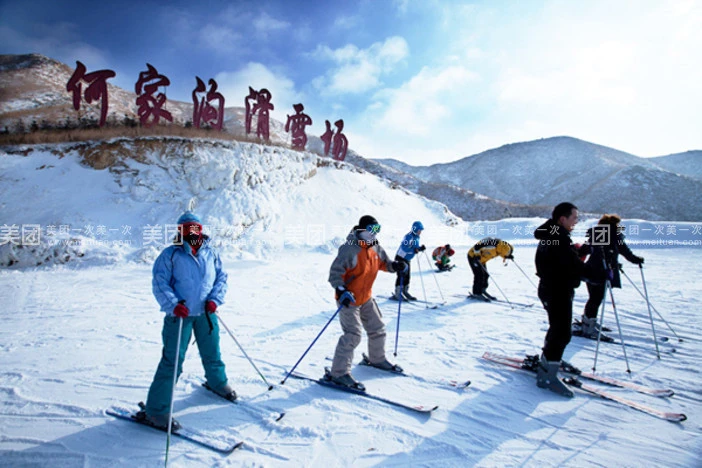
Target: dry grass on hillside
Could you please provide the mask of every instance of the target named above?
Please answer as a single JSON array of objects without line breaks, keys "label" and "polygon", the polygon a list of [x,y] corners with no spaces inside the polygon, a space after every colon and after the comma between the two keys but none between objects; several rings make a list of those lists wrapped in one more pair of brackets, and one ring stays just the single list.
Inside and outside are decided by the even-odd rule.
[{"label": "dry grass on hillside", "polygon": [[[264,143],[258,138],[249,136],[209,130],[176,126],[155,126],[150,128],[117,126],[117,127],[39,130],[28,133],[6,133],[0,134],[0,146],[24,145],[90,141],[102,141],[120,137],[129,138],[136,138],[152,136],[167,136],[187,138],[207,138],[228,141],[233,141],[257,143]],[[272,146],[287,147],[287,145],[273,142],[265,142],[266,145]]]}]

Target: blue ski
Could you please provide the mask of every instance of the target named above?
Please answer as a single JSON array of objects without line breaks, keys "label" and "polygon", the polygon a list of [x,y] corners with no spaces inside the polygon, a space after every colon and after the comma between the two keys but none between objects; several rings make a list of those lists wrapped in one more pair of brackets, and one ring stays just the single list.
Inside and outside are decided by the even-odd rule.
[{"label": "blue ski", "polygon": [[[172,431],[171,434],[184,439],[201,446],[220,453],[228,454],[232,452],[243,445],[243,441],[234,443],[233,444],[209,435],[204,434],[194,430],[182,427],[176,431]],[[132,422],[161,431],[166,432],[165,429],[158,428],[146,422],[136,419],[136,413],[126,409],[117,407],[113,407],[104,411],[109,415],[121,419]]]}]

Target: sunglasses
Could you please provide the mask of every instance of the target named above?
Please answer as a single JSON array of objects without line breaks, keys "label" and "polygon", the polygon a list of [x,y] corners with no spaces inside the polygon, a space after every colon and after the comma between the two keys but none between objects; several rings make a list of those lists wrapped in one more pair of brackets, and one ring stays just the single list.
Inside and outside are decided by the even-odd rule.
[{"label": "sunglasses", "polygon": [[367,231],[373,234],[377,234],[379,233],[381,229],[381,225],[379,224],[371,224],[370,226],[369,224],[366,228]]}]

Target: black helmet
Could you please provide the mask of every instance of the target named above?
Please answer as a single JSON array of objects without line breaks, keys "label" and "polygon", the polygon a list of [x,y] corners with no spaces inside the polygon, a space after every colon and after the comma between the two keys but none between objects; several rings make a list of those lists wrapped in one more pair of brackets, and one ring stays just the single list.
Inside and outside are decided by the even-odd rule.
[{"label": "black helmet", "polygon": [[375,224],[379,224],[377,220],[372,216],[368,215],[363,215],[359,220],[358,224],[357,229],[364,230],[369,226]]}]

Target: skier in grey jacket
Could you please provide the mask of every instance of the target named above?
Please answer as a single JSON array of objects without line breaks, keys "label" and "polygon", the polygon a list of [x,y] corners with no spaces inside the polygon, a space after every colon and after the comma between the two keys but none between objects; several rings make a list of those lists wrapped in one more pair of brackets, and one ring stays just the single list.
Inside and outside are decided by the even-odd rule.
[{"label": "skier in grey jacket", "polygon": [[343,333],[337,344],[331,370],[325,377],[337,384],[363,390],[364,386],[353,378],[350,372],[355,348],[361,343],[363,327],[368,336],[368,356],[370,365],[386,370],[402,371],[399,367],[390,363],[385,357],[385,342],[386,334],[381,312],[372,296],[372,286],[379,271],[396,272],[406,268],[403,262],[391,261],[385,251],[378,243],[376,236],[380,231],[380,224],[371,216],[367,215],[360,218],[359,222],[348,235],[346,242],[339,247],[338,254],[330,267],[329,282],[335,288],[336,298],[340,307],[339,317]]}]

